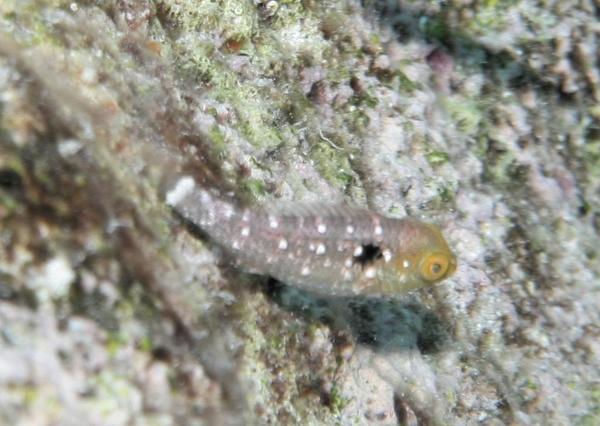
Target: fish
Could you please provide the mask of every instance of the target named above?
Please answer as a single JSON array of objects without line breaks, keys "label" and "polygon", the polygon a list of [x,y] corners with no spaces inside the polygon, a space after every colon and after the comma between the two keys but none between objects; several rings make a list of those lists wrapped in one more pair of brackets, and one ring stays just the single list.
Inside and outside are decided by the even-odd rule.
[{"label": "fish", "polygon": [[249,273],[267,275],[283,283],[321,295],[340,296],[372,295],[377,296],[402,294],[412,290],[433,285],[453,275],[457,267],[457,259],[437,226],[408,217],[399,219],[386,217],[363,208],[349,205],[329,205],[321,203],[305,203],[255,208],[241,205],[213,188],[202,188],[190,175],[179,178],[166,195],[166,203],[187,221],[197,227],[234,259],[236,266]]}]

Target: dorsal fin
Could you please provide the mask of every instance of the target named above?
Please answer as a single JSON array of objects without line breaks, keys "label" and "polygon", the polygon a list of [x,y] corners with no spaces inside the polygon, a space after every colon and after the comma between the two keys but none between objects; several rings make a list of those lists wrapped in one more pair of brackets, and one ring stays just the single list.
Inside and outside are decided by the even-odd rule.
[{"label": "dorsal fin", "polygon": [[366,209],[358,206],[342,203],[335,204],[317,201],[315,202],[286,202],[269,204],[263,207],[263,211],[283,216],[322,217],[322,218],[335,217],[364,217],[365,214],[373,214]]}]

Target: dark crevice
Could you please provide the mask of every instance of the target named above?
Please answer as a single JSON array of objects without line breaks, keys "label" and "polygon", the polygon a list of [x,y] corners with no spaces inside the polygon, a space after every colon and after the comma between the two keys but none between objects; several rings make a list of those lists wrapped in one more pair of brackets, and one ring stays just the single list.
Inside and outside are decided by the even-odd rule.
[{"label": "dark crevice", "polygon": [[20,175],[15,171],[11,169],[4,169],[0,171],[0,187],[5,190],[10,191],[21,191],[23,186],[22,179]]}]

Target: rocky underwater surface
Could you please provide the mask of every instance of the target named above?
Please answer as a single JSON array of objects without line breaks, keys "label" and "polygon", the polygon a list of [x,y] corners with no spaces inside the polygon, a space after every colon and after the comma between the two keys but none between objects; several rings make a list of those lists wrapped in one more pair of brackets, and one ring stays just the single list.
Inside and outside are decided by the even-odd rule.
[{"label": "rocky underwater surface", "polygon": [[[0,9],[0,424],[37,425],[223,424],[460,425],[597,425],[600,421],[600,37],[600,4],[592,1],[481,1],[147,0],[3,0]],[[227,257],[167,206],[164,193],[184,174],[263,209],[277,203],[351,203],[390,217],[410,217],[439,224],[459,262],[455,275],[440,284],[394,297],[318,295],[232,268]]]}]

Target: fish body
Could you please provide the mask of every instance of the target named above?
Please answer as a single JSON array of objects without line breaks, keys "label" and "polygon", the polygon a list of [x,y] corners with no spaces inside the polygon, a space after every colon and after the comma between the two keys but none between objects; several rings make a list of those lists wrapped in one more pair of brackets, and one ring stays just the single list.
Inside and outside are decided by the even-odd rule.
[{"label": "fish body", "polygon": [[434,284],[453,274],[457,264],[456,259],[438,228],[411,218],[398,219],[388,218],[364,209],[350,206],[300,205],[269,209],[254,209],[241,207],[211,191],[198,186],[191,177],[182,177],[167,195],[167,203],[186,219],[198,227],[233,257],[238,265],[247,271],[271,276],[282,282],[318,293],[339,296],[363,294],[396,294]]}]

